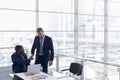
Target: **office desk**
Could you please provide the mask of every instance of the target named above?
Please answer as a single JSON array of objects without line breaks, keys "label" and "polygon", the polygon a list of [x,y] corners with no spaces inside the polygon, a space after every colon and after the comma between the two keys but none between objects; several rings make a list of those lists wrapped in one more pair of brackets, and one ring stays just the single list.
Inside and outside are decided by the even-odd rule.
[{"label": "office desk", "polygon": [[[53,71],[50,75],[42,72],[38,73],[40,74],[31,75],[27,76],[26,73],[15,73],[15,75],[20,77],[21,78],[25,80],[34,80],[33,77],[40,76],[42,75],[49,76],[45,79],[38,79],[41,80],[75,80],[75,79],[70,77],[66,77],[66,76],[60,73]],[[12,73],[12,79],[13,77],[14,73],[13,75]],[[10,76],[10,75],[9,74],[9,76]]]},{"label": "office desk", "polygon": [[41,72],[38,74],[32,75],[28,75],[25,73],[16,73],[15,75],[23,79],[24,80],[34,80],[36,79],[34,78],[38,77],[40,78],[35,80],[39,80],[58,80],[56,78],[48,74]]},{"label": "office desk", "polygon": [[50,74],[56,78],[58,80],[76,80],[74,78],[66,76],[67,75],[54,71],[53,70]]}]

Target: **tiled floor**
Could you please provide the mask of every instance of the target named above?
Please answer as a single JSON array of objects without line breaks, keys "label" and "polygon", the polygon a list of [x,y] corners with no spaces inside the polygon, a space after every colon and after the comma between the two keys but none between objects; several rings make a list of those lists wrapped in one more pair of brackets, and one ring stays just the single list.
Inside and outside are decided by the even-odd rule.
[{"label": "tiled floor", "polygon": [[9,75],[12,71],[12,70],[11,66],[7,66],[9,67],[0,67],[0,80],[12,80],[12,79]]}]

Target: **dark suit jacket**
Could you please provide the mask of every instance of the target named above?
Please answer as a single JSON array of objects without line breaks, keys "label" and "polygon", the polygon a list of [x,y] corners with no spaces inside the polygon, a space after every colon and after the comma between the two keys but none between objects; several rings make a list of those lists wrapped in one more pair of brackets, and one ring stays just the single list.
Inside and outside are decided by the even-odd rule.
[{"label": "dark suit jacket", "polygon": [[[45,60],[50,61],[48,60],[53,60],[54,58],[54,50],[53,45],[52,38],[45,35],[43,46],[43,55],[45,58]],[[38,58],[40,51],[40,40],[39,36],[35,36],[33,44],[31,51],[31,52],[34,56],[35,48],[36,50],[36,60]]]},{"label": "dark suit jacket", "polygon": [[13,63],[12,68],[13,72],[16,73],[25,72],[23,71],[25,63],[27,65],[31,64],[30,63],[30,60],[28,59],[27,58],[26,54],[22,54],[25,56],[25,60],[23,61],[21,57],[18,53],[16,53],[16,52],[12,54],[11,58]]}]

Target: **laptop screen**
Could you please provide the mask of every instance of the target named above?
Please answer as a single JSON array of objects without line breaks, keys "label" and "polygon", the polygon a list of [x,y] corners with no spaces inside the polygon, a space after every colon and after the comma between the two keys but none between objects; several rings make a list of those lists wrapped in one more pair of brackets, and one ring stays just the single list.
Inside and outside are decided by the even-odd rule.
[{"label": "laptop screen", "polygon": [[27,74],[28,75],[32,75],[40,73],[41,64],[35,64],[33,65],[28,65]]}]

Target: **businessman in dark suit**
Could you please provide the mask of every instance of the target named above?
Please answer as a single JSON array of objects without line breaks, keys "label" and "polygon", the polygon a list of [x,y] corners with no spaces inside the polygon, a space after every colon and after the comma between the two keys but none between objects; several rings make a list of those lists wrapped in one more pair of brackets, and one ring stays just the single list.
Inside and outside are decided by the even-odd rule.
[{"label": "businessman in dark suit", "polygon": [[39,35],[35,36],[31,51],[32,57],[33,57],[35,50],[36,48],[35,64],[41,64],[42,68],[43,68],[43,72],[47,73],[48,71],[48,64],[50,67],[53,63],[54,55],[54,49],[53,45],[52,38],[44,34],[44,32],[42,28],[38,28],[37,30],[37,34]]},{"label": "businessman in dark suit", "polygon": [[[33,58],[34,57],[30,57],[29,60],[24,52],[24,49],[22,45],[18,45],[15,47],[15,51],[12,55],[11,58],[13,63],[12,68],[13,72],[15,73],[26,72],[27,71],[27,67],[30,63],[30,62]],[[16,76],[14,76],[13,80],[22,80],[22,79]]]}]

